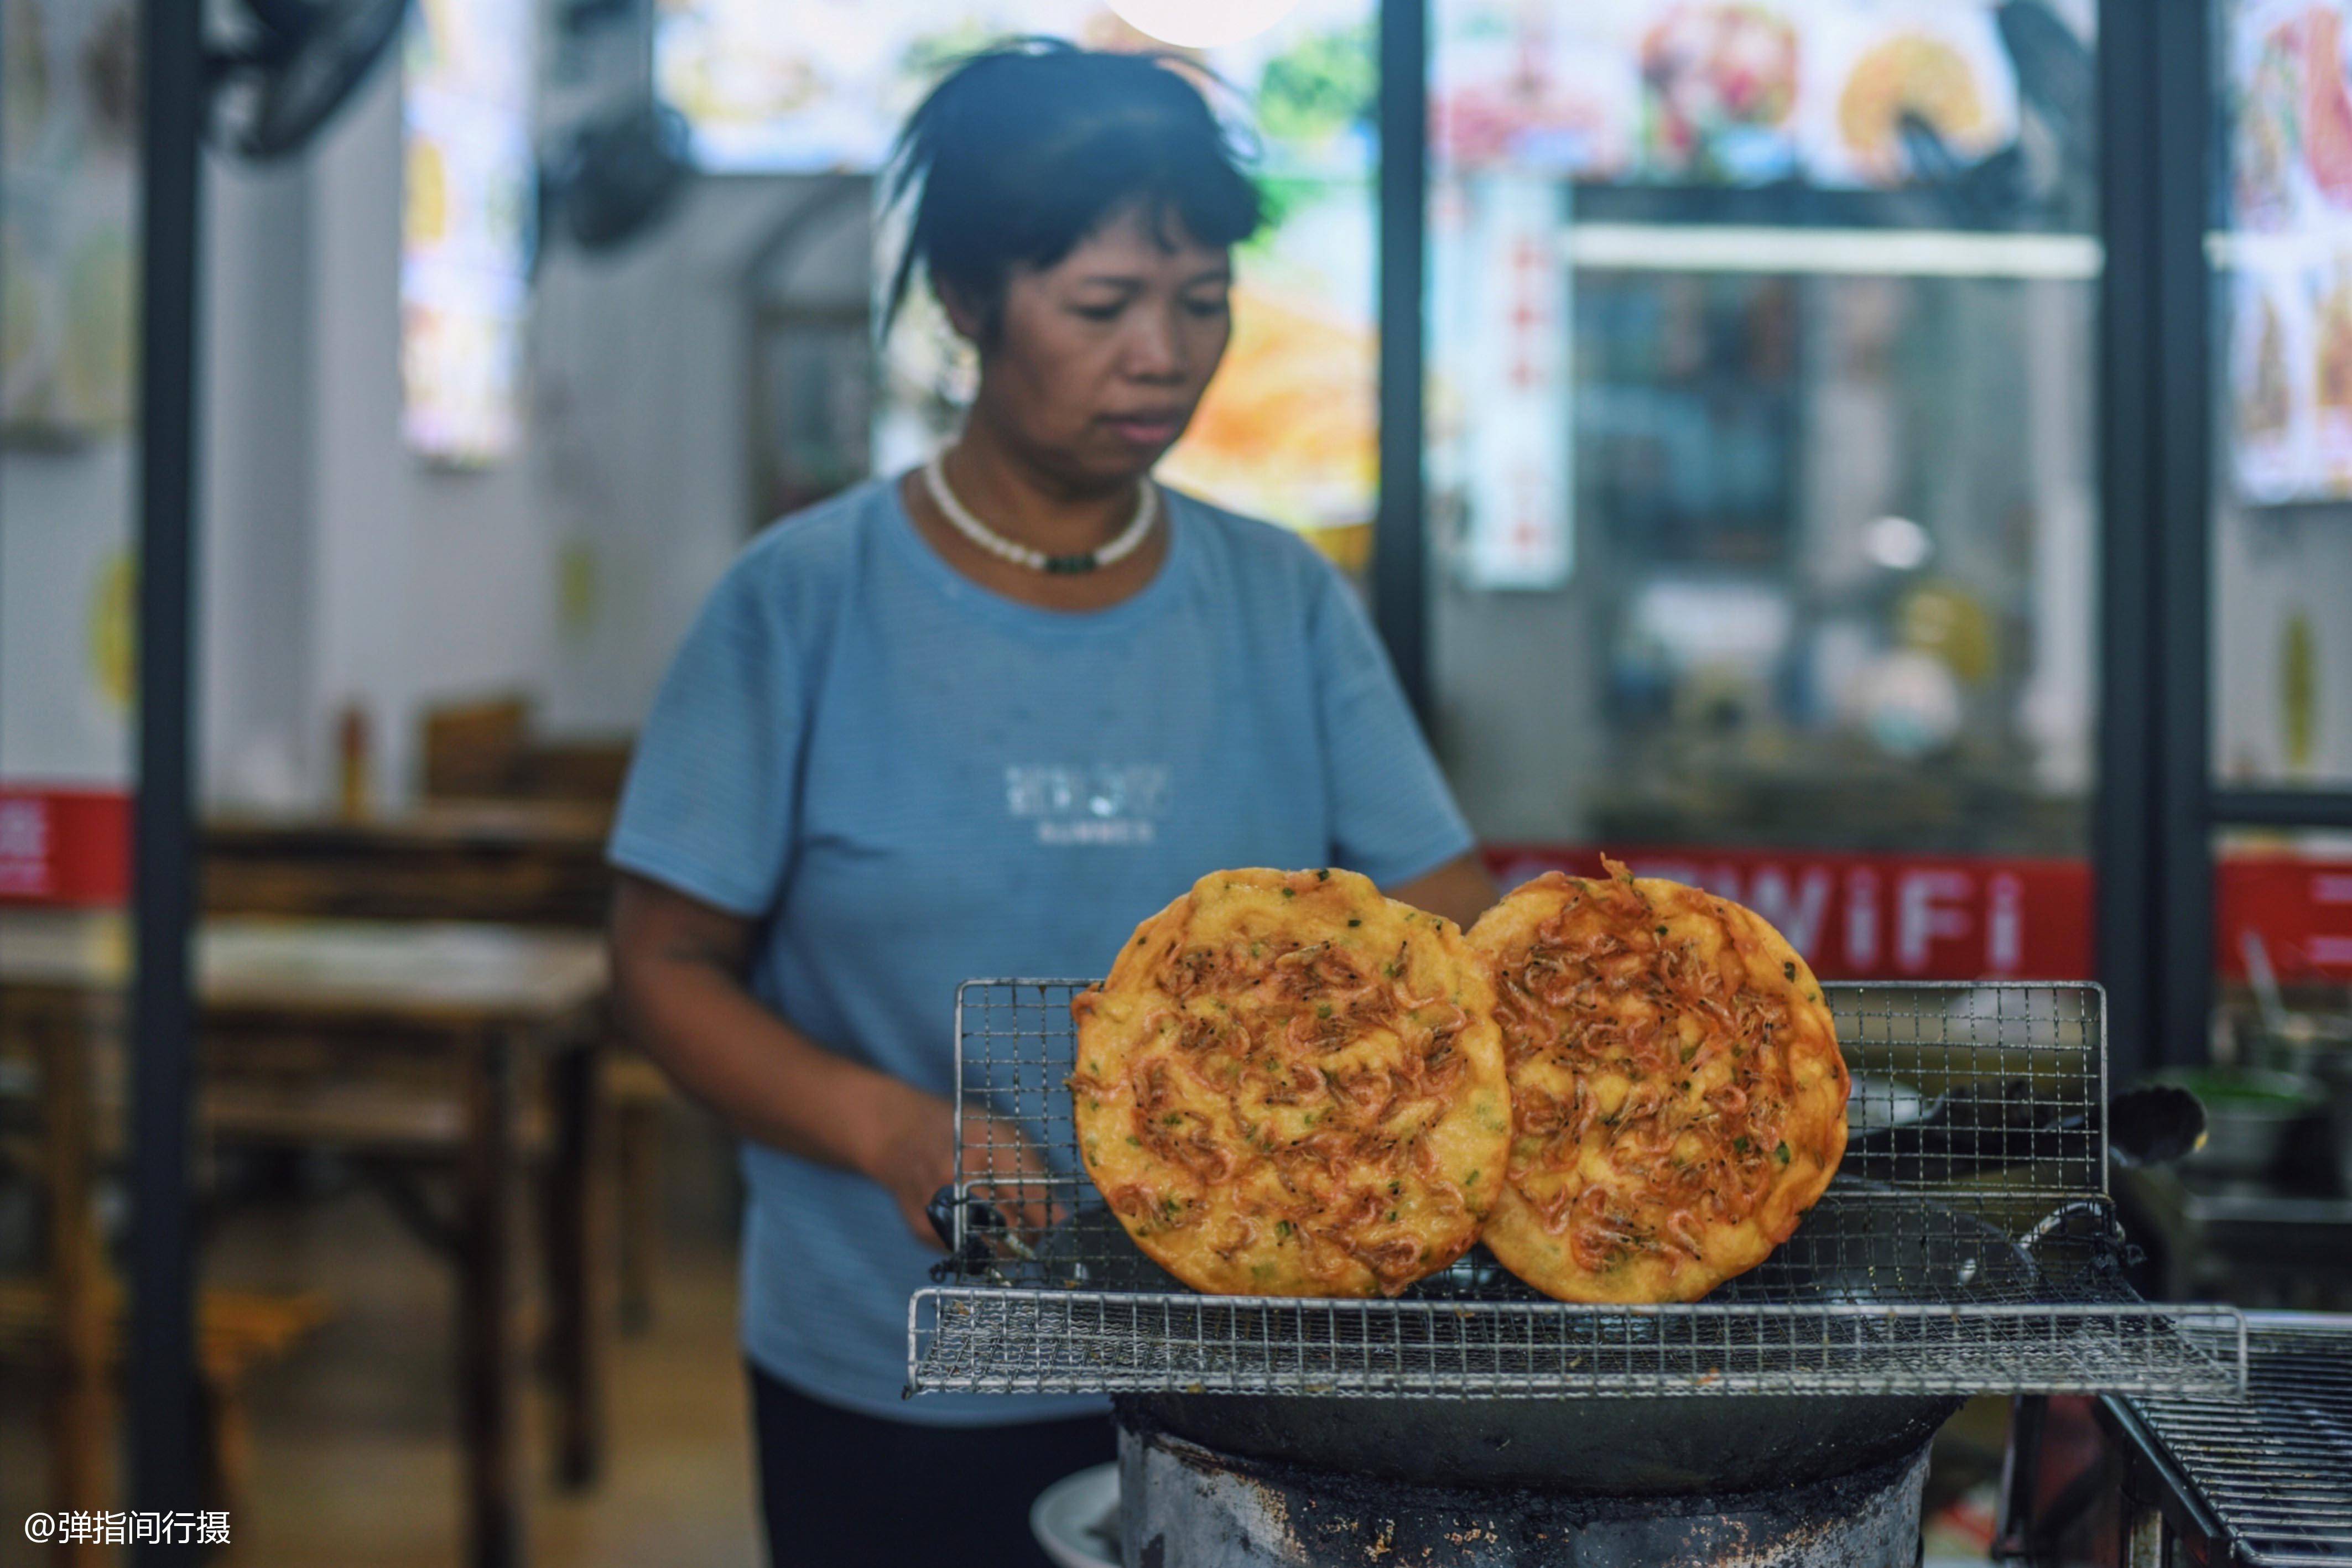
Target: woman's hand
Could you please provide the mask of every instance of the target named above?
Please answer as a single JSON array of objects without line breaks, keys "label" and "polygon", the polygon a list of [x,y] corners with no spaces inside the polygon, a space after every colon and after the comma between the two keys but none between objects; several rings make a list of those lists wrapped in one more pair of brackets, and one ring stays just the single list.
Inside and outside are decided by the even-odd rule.
[{"label": "woman's hand", "polygon": [[[741,982],[752,939],[753,923],[709,907],[656,883],[623,873],[614,903],[611,953],[622,1014],[646,1050],[683,1086],[743,1135],[876,1180],[889,1191],[910,1231],[929,1246],[940,1245],[925,1211],[934,1193],[955,1180],[956,1112],[947,1101],[825,1050],[754,999]],[[1034,1236],[1054,1218],[1045,1187],[1015,1178],[1045,1176],[1048,1167],[1013,1123],[967,1108],[962,1128],[970,1180],[990,1182],[989,1197],[1011,1223]]]},{"label": "woman's hand", "polygon": [[[861,1170],[889,1192],[911,1234],[934,1249],[942,1246],[927,1213],[934,1194],[957,1180],[954,1108],[946,1101],[894,1081],[884,1093],[879,1117],[881,1134]],[[966,1107],[961,1115],[966,1185],[986,1185],[990,1201],[1019,1232],[1033,1239],[1053,1223],[1055,1207],[1044,1188],[1034,1181],[1049,1174],[1047,1166],[1015,1124],[975,1107]]]}]

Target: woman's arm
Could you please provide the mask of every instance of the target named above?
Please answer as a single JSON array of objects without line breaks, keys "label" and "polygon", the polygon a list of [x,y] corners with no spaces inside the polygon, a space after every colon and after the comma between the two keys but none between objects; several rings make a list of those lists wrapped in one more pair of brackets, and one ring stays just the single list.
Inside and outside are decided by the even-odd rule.
[{"label": "woman's arm", "polygon": [[920,1239],[937,1245],[924,1208],[938,1188],[954,1180],[955,1110],[948,1102],[827,1051],[753,998],[741,979],[751,953],[754,925],[648,880],[620,874],[609,931],[614,986],[625,1026],[673,1080],[742,1135],[875,1180],[889,1190],[908,1227]]},{"label": "woman's arm", "polygon": [[1412,881],[1383,891],[1388,896],[1452,920],[1465,930],[1500,898],[1496,885],[1475,851],[1445,863]]}]

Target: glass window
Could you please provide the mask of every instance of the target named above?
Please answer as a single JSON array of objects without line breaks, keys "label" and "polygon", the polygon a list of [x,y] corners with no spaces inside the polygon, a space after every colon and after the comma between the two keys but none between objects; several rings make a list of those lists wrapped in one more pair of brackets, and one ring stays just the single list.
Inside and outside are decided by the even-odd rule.
[{"label": "glass window", "polygon": [[2343,788],[2352,781],[2352,630],[2339,608],[2352,600],[2352,87],[2343,65],[2347,7],[2332,2],[2286,5],[2225,0],[2216,6],[2215,62],[2226,152],[2214,234],[2215,440],[2212,537],[2212,768],[2218,782],[2251,788]]},{"label": "glass window", "polygon": [[2095,287],[2092,8],[2086,4],[1635,3],[1542,7],[1440,0],[1433,26],[1429,471],[1433,524],[1433,673],[1439,743],[1475,823],[1491,842],[1555,846],[1790,847],[1947,855],[2080,858],[2093,775]]},{"label": "glass window", "polygon": [[[2352,634],[2342,608],[2352,601],[2352,90],[2343,65],[2347,8],[2337,0],[2288,5],[2221,0],[2212,7],[2215,99],[2223,151],[2207,250],[2212,263],[2213,476],[2210,526],[2210,772],[2216,784],[2241,789],[2340,792],[2352,786]],[[2213,837],[2215,979],[2211,1051],[2218,1066],[2286,1074],[2254,1086],[2312,1092],[2352,1085],[2352,833],[2263,829],[2221,831]],[[2326,1194],[2352,1172],[2305,1168],[2293,1162],[2217,1173]],[[2321,1164],[2327,1138],[2297,1140]],[[2335,1141],[2352,1139],[2348,1120]]]}]

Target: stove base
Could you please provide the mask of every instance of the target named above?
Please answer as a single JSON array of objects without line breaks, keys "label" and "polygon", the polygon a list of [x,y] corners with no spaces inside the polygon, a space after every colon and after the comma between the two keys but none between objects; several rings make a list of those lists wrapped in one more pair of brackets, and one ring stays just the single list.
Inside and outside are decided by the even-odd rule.
[{"label": "stove base", "polygon": [[1910,1568],[1918,1561],[1927,1450],[1847,1476],[1798,1489],[1709,1497],[1598,1498],[1527,1490],[1491,1491],[1402,1485],[1219,1454],[1171,1435],[1122,1426],[1119,1434],[1123,1560],[1128,1568]]}]

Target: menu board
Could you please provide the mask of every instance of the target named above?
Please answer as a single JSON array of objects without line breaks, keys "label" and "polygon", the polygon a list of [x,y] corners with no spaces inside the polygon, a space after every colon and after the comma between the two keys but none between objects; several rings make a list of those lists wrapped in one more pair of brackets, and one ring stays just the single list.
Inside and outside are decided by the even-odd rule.
[{"label": "menu board", "polygon": [[[1012,36],[1048,36],[1105,49],[1167,49],[1169,46],[1136,28],[1100,0],[798,0],[789,7],[766,0],[658,0],[655,27],[656,88],[690,122],[698,164],[709,171],[775,172],[869,172],[880,169],[906,117],[954,60]],[[1375,65],[1374,0],[1302,0],[1275,25],[1236,44],[1186,54],[1202,59],[1246,98],[1255,97],[1269,65],[1296,89],[1261,121],[1269,160],[1288,169],[1363,170],[1370,145],[1357,131],[1357,105],[1333,87],[1371,92]]]},{"label": "menu board", "polygon": [[1559,265],[1557,237],[1568,215],[1557,182],[1538,175],[1497,173],[1441,185],[1430,205],[1430,319],[1425,470],[1433,515],[1453,524],[1435,529],[1448,564],[1462,585],[1479,590],[1543,591],[1563,586],[1574,567],[1573,493],[1570,352],[1574,274]]},{"label": "menu board", "polygon": [[135,355],[136,68],[137,8],[128,1],[0,0],[0,436],[32,443],[75,440],[124,432],[131,419]]},{"label": "menu board", "polygon": [[2013,143],[2018,131],[2018,82],[1989,0],[1581,0],[1571,7],[1529,0],[1450,0],[1434,7],[1431,78],[1433,152],[1441,170],[1543,172],[1592,182],[1746,186],[1790,181],[1833,188],[1877,188],[1903,183],[1909,167],[1901,135],[1906,117],[1926,127],[1958,164],[1974,163]]},{"label": "menu board", "polygon": [[2352,497],[2352,86],[2347,86],[2347,6],[2339,0],[2241,0],[2230,9],[2225,63],[2230,122],[2227,317],[2228,438],[2237,490],[2251,504],[2272,504]]},{"label": "menu board", "polygon": [[405,150],[401,288],[404,435],[412,451],[455,466],[482,465],[510,452],[518,437],[520,345],[526,306],[535,172],[530,125],[532,13],[530,0],[424,0],[412,21],[405,46],[403,102]]},{"label": "menu board", "polygon": [[[1160,465],[1160,476],[1214,502],[1307,531],[1349,565],[1368,553],[1378,469],[1374,149],[1377,40],[1374,0],[1304,0],[1270,27],[1235,45],[1180,54],[1206,65],[1233,90],[1216,99],[1247,120],[1270,221],[1236,256],[1234,340],[1190,431]],[[656,78],[661,93],[689,118],[700,162],[719,170],[878,171],[904,119],[954,59],[1011,35],[1051,35],[1097,48],[1165,49],[1095,0],[809,0],[783,8],[761,0],[663,0],[656,19]],[[889,471],[924,459],[952,431],[975,374],[969,351],[918,288],[887,346],[874,446],[876,466]],[[886,225],[876,275],[888,277],[898,236]]]}]

